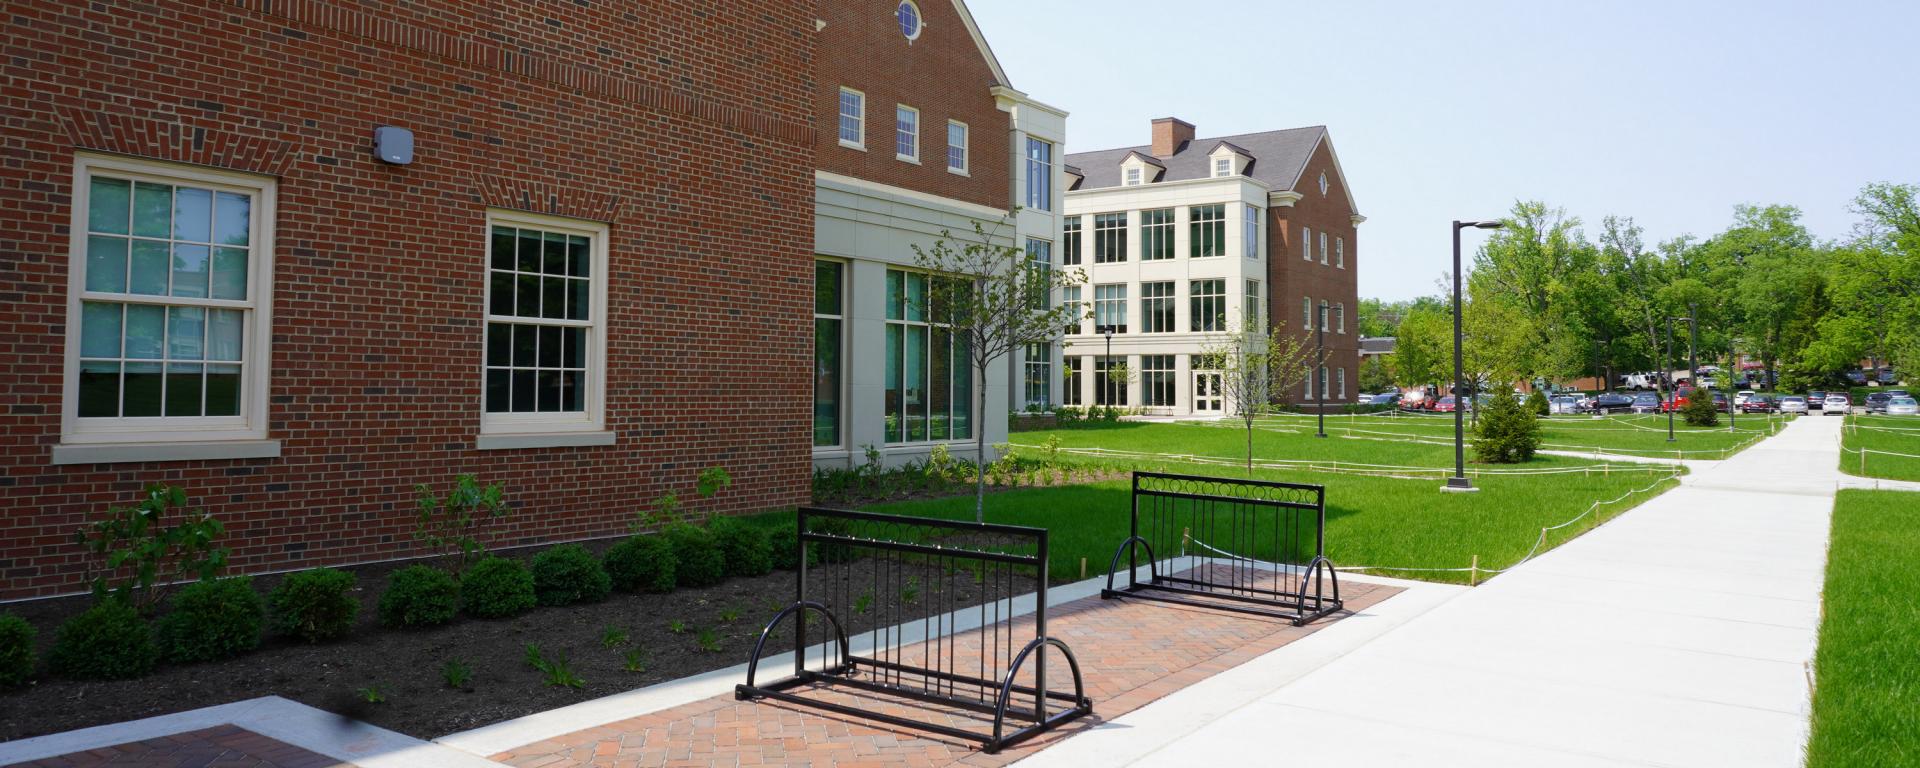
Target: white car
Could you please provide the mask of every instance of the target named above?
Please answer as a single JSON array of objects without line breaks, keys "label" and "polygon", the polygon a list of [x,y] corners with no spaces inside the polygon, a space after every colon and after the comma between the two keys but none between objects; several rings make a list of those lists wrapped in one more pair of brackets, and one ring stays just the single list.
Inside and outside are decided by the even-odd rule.
[{"label": "white car", "polygon": [[1734,396],[1733,405],[1736,407],[1747,404],[1757,393],[1751,390],[1741,390]]},{"label": "white car", "polygon": [[1893,397],[1888,402],[1886,408],[1886,415],[1920,415],[1920,402],[1911,397]]},{"label": "white car", "polygon": [[1806,414],[1809,410],[1807,399],[1803,396],[1795,395],[1788,395],[1780,398],[1779,405],[1779,411],[1784,414],[1789,413]]},{"label": "white car", "polygon": [[1848,396],[1839,394],[1830,394],[1825,399],[1822,405],[1822,411],[1823,415],[1839,414],[1844,415],[1851,412],[1851,404]]},{"label": "white car", "polygon": [[1577,400],[1573,397],[1564,395],[1561,395],[1550,398],[1550,413],[1555,414],[1572,414],[1577,412]]}]

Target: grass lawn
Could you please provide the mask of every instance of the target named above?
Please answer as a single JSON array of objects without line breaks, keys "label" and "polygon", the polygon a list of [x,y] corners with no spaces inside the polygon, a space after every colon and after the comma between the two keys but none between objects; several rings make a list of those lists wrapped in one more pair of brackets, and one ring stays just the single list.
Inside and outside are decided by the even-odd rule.
[{"label": "grass lawn", "polygon": [[1834,512],[1818,650],[1815,662],[1816,683],[1807,765],[1813,768],[1920,765],[1920,656],[1914,642],[1920,631],[1920,551],[1920,493],[1846,490],[1840,491]]},{"label": "grass lawn", "polygon": [[[1847,417],[1848,427],[1843,434],[1843,451],[1841,457],[1841,469],[1846,473],[1886,479],[1920,481],[1920,418],[1909,416],[1857,415]],[[1863,472],[1862,451],[1866,451]]]},{"label": "grass lawn", "polygon": [[[1690,427],[1677,418],[1674,427],[1675,443],[1667,443],[1667,418],[1663,415],[1615,415],[1598,419],[1587,416],[1551,416],[1541,421],[1544,450],[1599,450],[1636,456],[1672,456],[1677,449],[1685,459],[1718,459],[1770,433],[1785,421],[1760,415],[1738,417],[1737,429],[1730,431],[1725,414],[1720,427]],[[1451,441],[1453,430],[1452,418],[1431,416],[1359,417],[1328,417],[1328,433],[1377,437],[1412,436],[1429,440]],[[1313,428],[1313,418],[1294,416],[1287,418]]]},{"label": "grass lawn", "polygon": [[[1509,566],[1533,547],[1542,527],[1558,524],[1585,511],[1592,503],[1652,485],[1653,492],[1634,495],[1603,510],[1610,516],[1638,504],[1671,484],[1669,468],[1651,465],[1613,465],[1605,475],[1597,471],[1537,476],[1484,476],[1475,481],[1482,491],[1472,494],[1441,494],[1439,479],[1414,480],[1316,472],[1256,470],[1257,478],[1326,485],[1327,489],[1327,553],[1337,566],[1399,566],[1415,568],[1467,568],[1477,554],[1482,569]],[[1015,489],[992,494],[987,501],[988,521],[1049,528],[1052,569],[1056,582],[1079,579],[1082,558],[1086,559],[1088,576],[1102,574],[1129,527],[1129,485],[1118,480],[1080,485]],[[972,496],[869,505],[871,511],[955,519],[972,519]],[[1245,472],[1225,467],[1162,461],[1135,461],[1135,468],[1239,478]],[[1375,574],[1465,583],[1468,573],[1383,570]],[[1551,533],[1547,543],[1550,547],[1592,527],[1587,522]],[[1581,463],[1576,459],[1545,459],[1541,465],[1571,467]],[[1080,460],[1063,454],[1063,463]]]}]

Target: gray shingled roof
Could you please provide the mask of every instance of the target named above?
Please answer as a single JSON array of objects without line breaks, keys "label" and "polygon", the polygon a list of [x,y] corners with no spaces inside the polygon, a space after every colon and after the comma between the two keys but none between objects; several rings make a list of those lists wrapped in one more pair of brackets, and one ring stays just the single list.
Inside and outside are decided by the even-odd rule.
[{"label": "gray shingled roof", "polygon": [[[1162,182],[1211,177],[1209,153],[1224,141],[1254,158],[1248,165],[1246,174],[1269,185],[1276,190],[1289,190],[1326,132],[1325,125],[1298,128],[1222,137],[1196,138],[1180,148],[1170,157],[1156,158],[1166,169],[1158,180]],[[1121,181],[1121,163],[1133,152],[1149,155],[1150,145],[1067,154],[1064,161],[1083,170],[1084,180],[1074,189],[1084,190],[1119,186]]]}]

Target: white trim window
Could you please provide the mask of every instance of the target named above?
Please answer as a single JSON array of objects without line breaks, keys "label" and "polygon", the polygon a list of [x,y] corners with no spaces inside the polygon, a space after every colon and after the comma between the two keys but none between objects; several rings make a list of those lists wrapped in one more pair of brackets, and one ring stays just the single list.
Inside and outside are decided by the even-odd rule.
[{"label": "white trim window", "polygon": [[1141,380],[1143,391],[1143,405],[1153,407],[1170,407],[1175,405],[1177,396],[1176,379],[1176,356],[1171,354],[1141,354]]},{"label": "white trim window", "polygon": [[1257,259],[1260,255],[1260,237],[1261,209],[1253,205],[1245,205],[1243,213],[1243,251],[1246,258]]},{"label": "white trim window", "polygon": [[1026,166],[1025,195],[1026,207],[1038,211],[1051,211],[1053,160],[1053,146],[1050,142],[1027,136],[1026,147]]},{"label": "white trim window", "polygon": [[1319,331],[1325,331],[1329,329],[1328,318],[1330,311],[1330,303],[1326,300],[1322,299],[1319,304],[1319,310],[1320,314],[1319,321]]},{"label": "white trim window", "polygon": [[967,124],[949,119],[947,130],[947,171],[965,176],[969,173],[968,159],[968,142],[969,128]]},{"label": "white trim window", "polygon": [[1226,255],[1225,230],[1225,204],[1193,205],[1189,209],[1190,239],[1190,258],[1218,257]]},{"label": "white trim window", "polygon": [[905,105],[896,105],[896,159],[919,164],[918,141],[919,110]]},{"label": "white trim window", "polygon": [[1062,304],[1073,309],[1068,322],[1063,331],[1065,335],[1081,334],[1085,318],[1085,307],[1082,302],[1082,295],[1081,286],[1074,285],[1062,288]]},{"label": "white trim window", "polygon": [[1233,161],[1232,157],[1223,156],[1214,158],[1214,177],[1228,177],[1233,175]]},{"label": "white trim window", "polygon": [[1128,330],[1127,283],[1096,285],[1094,294],[1095,332],[1100,334],[1107,328],[1111,328],[1113,333],[1126,334]]},{"label": "white trim window", "polygon": [[839,261],[815,259],[814,354],[814,390],[813,447],[834,447],[843,445],[843,405],[842,384],[844,380],[844,323],[846,311],[844,293],[846,265]]},{"label": "white trim window", "polygon": [[1339,334],[1345,334],[1344,309],[1344,302],[1338,302],[1335,307],[1336,329]]},{"label": "white trim window", "polygon": [[1175,258],[1175,208],[1142,210],[1140,227],[1142,245],[1140,257],[1142,261],[1169,260]]},{"label": "white trim window", "polygon": [[970,439],[972,435],[975,379],[966,336],[952,330],[951,316],[941,317],[929,304],[929,281],[954,279],[889,268],[886,279],[885,443],[891,444]]},{"label": "white trim window", "polygon": [[1142,333],[1172,333],[1176,331],[1176,305],[1175,284],[1171,281],[1141,282],[1142,310]]},{"label": "white trim window", "polygon": [[497,209],[487,212],[488,237],[482,433],[490,435],[596,432],[604,429],[607,226],[596,222]]},{"label": "white trim window", "polygon": [[1136,186],[1142,184],[1142,169],[1138,167],[1130,167],[1125,169],[1125,177],[1123,182],[1123,186]]},{"label": "white trim window", "polygon": [[1336,370],[1337,396],[1339,400],[1345,400],[1347,396],[1346,393],[1346,367],[1341,367]]},{"label": "white trim window", "polygon": [[860,91],[842,86],[839,95],[839,107],[838,138],[839,144],[850,148],[864,150],[864,94]]},{"label": "white trim window", "polygon": [[1312,230],[1306,227],[1302,227],[1303,256],[1303,260],[1309,261],[1313,261],[1313,243]]},{"label": "white trim window", "polygon": [[169,443],[262,440],[266,439],[271,329],[273,227],[276,185],[271,178],[185,165],[83,154],[75,162],[68,318],[63,401],[63,443]]},{"label": "white trim window", "polygon": [[1083,358],[1078,356],[1065,356],[1062,361],[1062,378],[1063,384],[1061,402],[1063,406],[1078,406],[1082,404],[1083,398],[1081,388],[1083,365]]},{"label": "white trim window", "polygon": [[1051,386],[1052,364],[1051,344],[1044,342],[1028,344],[1023,357],[1025,401],[1026,407],[1038,409],[1048,409],[1052,406]]},{"label": "white trim window", "polygon": [[1094,264],[1119,263],[1127,262],[1127,238],[1128,214],[1123,212],[1093,214]]},{"label": "white trim window", "polygon": [[920,36],[924,27],[924,20],[917,5],[911,0],[903,0],[897,5],[896,16],[900,30],[903,35],[910,43]]},{"label": "white trim window", "polygon": [[1308,296],[1303,296],[1303,328],[1311,330],[1313,326],[1312,309],[1312,299]]},{"label": "white trim window", "polygon": [[1051,307],[1052,274],[1051,241],[1032,238],[1026,240],[1026,252],[1030,267],[1034,274],[1034,279],[1029,285],[1033,292],[1030,300],[1032,309],[1044,311]]},{"label": "white trim window", "polygon": [[1082,218],[1079,214],[1065,217],[1062,224],[1062,264],[1066,266],[1073,266],[1082,264]]},{"label": "white trim window", "polygon": [[1344,237],[1337,237],[1335,241],[1335,264],[1337,268],[1345,269],[1344,256]]},{"label": "white trim window", "polygon": [[1320,399],[1331,399],[1329,368],[1323,365],[1319,367],[1320,389]]},{"label": "white trim window", "polygon": [[1263,308],[1261,302],[1261,283],[1256,280],[1246,280],[1244,286],[1242,323],[1246,326],[1261,327],[1262,323]]},{"label": "white trim window", "polygon": [[1220,332],[1226,330],[1227,301],[1225,279],[1192,279],[1189,284],[1190,311],[1189,315],[1190,331],[1198,333]]},{"label": "white trim window", "polygon": [[1328,235],[1324,231],[1319,234],[1319,248],[1320,254],[1319,263],[1325,265],[1329,263]]}]

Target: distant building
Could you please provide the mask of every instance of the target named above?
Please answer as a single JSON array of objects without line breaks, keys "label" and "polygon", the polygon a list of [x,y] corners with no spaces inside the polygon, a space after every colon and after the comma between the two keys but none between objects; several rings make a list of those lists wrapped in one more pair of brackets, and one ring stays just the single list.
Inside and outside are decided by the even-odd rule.
[{"label": "distant building", "polygon": [[[1304,333],[1324,317],[1326,363],[1321,372],[1279,398],[1310,409],[1352,402],[1356,393],[1359,358],[1357,275],[1359,215],[1325,127],[1318,126],[1212,138],[1196,138],[1194,125],[1172,117],[1152,121],[1151,144],[1067,155],[1069,178],[1059,264],[1087,271],[1088,283],[1066,298],[1088,303],[1094,318],[1066,330],[1061,397],[1062,404],[1138,406],[1155,415],[1207,415],[1228,412],[1218,372],[1205,369],[1202,347],[1222,341],[1252,319],[1286,333]],[[1107,372],[1121,363],[1131,375],[1110,381]]]}]

